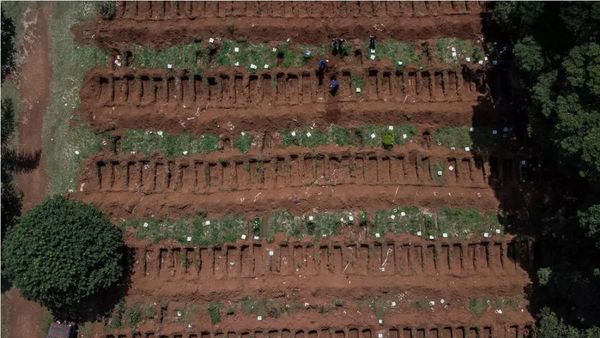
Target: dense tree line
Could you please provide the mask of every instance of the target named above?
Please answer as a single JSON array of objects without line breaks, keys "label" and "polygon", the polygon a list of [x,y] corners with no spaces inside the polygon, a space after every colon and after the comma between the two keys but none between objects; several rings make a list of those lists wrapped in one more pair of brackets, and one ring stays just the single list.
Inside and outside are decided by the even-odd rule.
[{"label": "dense tree line", "polygon": [[545,184],[555,184],[553,198],[558,208],[534,210],[530,222],[537,222],[537,275],[532,300],[535,310],[539,310],[539,337],[600,337],[600,259],[600,154],[600,40],[600,2],[500,2],[495,4],[493,15],[495,25],[494,30],[502,32],[496,39],[509,48],[505,61],[512,75],[513,98],[516,102],[517,113],[526,126],[526,142],[549,160],[557,170],[556,180]]}]

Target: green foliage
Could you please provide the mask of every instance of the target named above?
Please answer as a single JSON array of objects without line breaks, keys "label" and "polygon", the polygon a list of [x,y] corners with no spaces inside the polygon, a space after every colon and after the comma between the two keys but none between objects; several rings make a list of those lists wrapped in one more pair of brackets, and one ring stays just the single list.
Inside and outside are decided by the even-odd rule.
[{"label": "green foliage", "polygon": [[485,311],[486,312],[489,307],[489,300],[485,298],[472,298],[469,300],[468,307],[469,311],[478,316],[482,315]]},{"label": "green foliage", "polygon": [[266,237],[269,242],[273,241],[276,233],[283,233],[286,239],[290,237],[301,239],[307,236],[318,237],[333,236],[338,235],[343,225],[354,223],[354,216],[350,213],[343,213],[323,212],[300,216],[293,216],[288,210],[277,210],[272,213],[268,223]]},{"label": "green foliage", "polygon": [[163,154],[169,157],[176,156],[207,153],[216,151],[220,149],[220,141],[218,136],[207,134],[202,135],[199,137],[195,137],[189,134],[182,134],[172,135],[168,133],[159,131],[159,132],[129,129],[125,131],[124,138],[122,144],[123,150],[129,152],[141,152],[147,155],[151,155],[157,153]]},{"label": "green foliage", "polygon": [[14,67],[15,49],[15,26],[12,18],[6,15],[3,7],[1,13],[1,48],[2,52],[1,59],[1,78],[3,83],[5,78],[13,69]]},{"label": "green foliage", "polygon": [[181,243],[190,243],[198,245],[221,245],[225,243],[232,243],[239,239],[248,232],[245,215],[232,215],[217,219],[210,219],[201,214],[193,218],[171,219],[133,219],[122,222],[122,228],[131,230],[137,238],[158,242],[162,240],[175,240]]},{"label": "green foliage", "polygon": [[122,276],[122,235],[101,212],[89,205],[56,196],[48,199],[28,212],[20,218],[19,223],[10,229],[2,249],[4,271],[27,298],[32,299],[55,311],[66,310],[71,307],[79,305],[83,300],[111,286]]},{"label": "green foliage", "polygon": [[201,74],[201,68],[207,66],[208,63],[206,49],[198,42],[194,42],[189,44],[172,46],[161,49],[156,49],[138,45],[132,46],[132,52],[134,56],[132,66],[142,68],[167,68],[170,63],[174,69],[184,69],[190,71],[195,74]]},{"label": "green foliage", "polygon": [[53,8],[53,18],[50,22],[50,33],[51,37],[50,56],[52,63],[52,74],[61,74],[52,77],[51,85],[51,102],[44,117],[43,128],[43,146],[46,157],[46,170],[48,175],[49,193],[54,194],[63,193],[70,189],[76,190],[76,179],[80,172],[81,166],[85,158],[98,151],[101,146],[102,136],[94,134],[87,124],[80,123],[77,112],[80,101],[80,89],[85,75],[93,67],[99,65],[106,65],[108,61],[108,52],[97,47],[78,46],[70,29],[72,25],[88,19],[93,19],[96,14],[95,3],[91,2],[57,2]]},{"label": "green foliage", "polygon": [[558,317],[555,313],[551,312],[548,308],[544,308],[540,313],[536,335],[538,338],[591,338],[600,336],[600,327],[594,327],[586,329],[581,329],[565,324],[563,320]]},{"label": "green foliage", "polygon": [[223,307],[223,303],[211,303],[208,308],[208,310],[211,320],[212,324],[217,324],[221,322],[221,311]]},{"label": "green foliage", "polygon": [[439,61],[446,64],[459,64],[464,61],[468,56],[471,60],[471,62],[477,62],[483,59],[484,56],[482,48],[478,46],[474,46],[471,41],[452,38],[439,38],[436,42],[438,57]]},{"label": "green foliage", "polygon": [[310,128],[303,130],[287,130],[281,131],[284,146],[290,146],[294,145],[308,147],[314,147],[327,144],[336,144],[340,146],[373,147],[385,146],[383,137],[388,134],[386,142],[392,146],[395,144],[401,145],[410,141],[417,134],[417,130],[415,126],[411,124],[405,124],[396,126],[366,125],[355,128],[344,128],[336,125],[332,125],[324,132],[314,128]]},{"label": "green foliage", "polygon": [[533,73],[537,73],[542,69],[544,65],[544,61],[542,53],[541,47],[531,36],[527,36],[516,44],[514,48],[514,53],[518,67],[525,71]]},{"label": "green foliage", "polygon": [[252,134],[251,134],[247,132],[242,132],[239,137],[235,140],[234,144],[236,148],[238,148],[242,153],[246,153],[250,150],[252,146],[253,138]]},{"label": "green foliage", "polygon": [[459,149],[463,149],[466,147],[472,147],[473,143],[471,137],[468,127],[443,127],[438,129],[433,133],[432,137],[433,141],[439,145],[445,145],[449,147],[454,147]]},{"label": "green foliage", "polygon": [[15,113],[13,105],[13,101],[10,99],[2,99],[1,108],[1,142],[4,146],[10,138],[15,128]]},{"label": "green foliage", "polygon": [[103,18],[107,20],[110,20],[114,18],[116,14],[116,2],[111,0],[107,1],[97,2],[98,8],[98,14]]},{"label": "green foliage", "polygon": [[578,217],[580,226],[586,231],[588,237],[594,239],[596,247],[600,249],[600,204],[595,204],[582,211],[578,212]]},{"label": "green foliage", "polygon": [[393,131],[392,131],[388,129],[383,132],[382,141],[383,147],[387,149],[388,149],[392,148],[395,142],[394,134]]},{"label": "green foliage", "polygon": [[537,269],[537,273],[538,283],[543,286],[548,284],[550,280],[552,273],[552,272],[551,268],[548,267]]}]

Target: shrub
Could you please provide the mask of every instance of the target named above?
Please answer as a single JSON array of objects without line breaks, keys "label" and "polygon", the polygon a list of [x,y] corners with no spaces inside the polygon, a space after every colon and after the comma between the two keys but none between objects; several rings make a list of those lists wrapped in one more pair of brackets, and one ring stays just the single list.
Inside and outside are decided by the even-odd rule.
[{"label": "shrub", "polygon": [[540,285],[546,285],[549,283],[552,273],[552,272],[551,268],[547,267],[543,268],[538,269],[537,273],[538,281]]},{"label": "shrub", "polygon": [[386,149],[390,149],[394,146],[395,140],[394,133],[390,130],[386,130],[383,132],[382,141],[383,147]]},{"label": "shrub", "polygon": [[103,1],[98,4],[98,9],[99,15],[103,18],[107,20],[110,20],[114,18],[116,14],[116,5],[115,1]]},{"label": "shrub", "polygon": [[208,308],[208,310],[211,320],[212,324],[216,324],[220,322],[221,322],[221,310],[223,305],[220,303],[211,303]]},{"label": "shrub", "polygon": [[122,276],[122,235],[101,212],[92,206],[79,202],[67,200],[59,195],[48,199],[28,212],[9,230],[2,249],[4,271],[15,286],[19,288],[25,297],[38,302],[54,312],[68,310],[79,305],[84,299],[96,295],[101,291],[113,285]]}]

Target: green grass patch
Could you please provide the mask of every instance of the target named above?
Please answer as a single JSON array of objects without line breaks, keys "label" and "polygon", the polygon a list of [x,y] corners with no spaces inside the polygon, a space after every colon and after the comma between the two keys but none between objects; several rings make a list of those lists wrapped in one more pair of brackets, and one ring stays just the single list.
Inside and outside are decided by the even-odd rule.
[{"label": "green grass patch", "polygon": [[436,44],[439,61],[446,64],[452,64],[456,65],[462,62],[465,62],[467,57],[470,58],[470,62],[477,62],[484,59],[484,54],[483,49],[479,46],[475,46],[471,41],[452,38],[441,38],[437,40]]},{"label": "green grass patch", "polygon": [[[78,120],[76,112],[79,107],[79,95],[84,76],[92,67],[108,63],[108,53],[96,47],[84,47],[76,45],[70,27],[79,22],[94,18],[96,14],[95,3],[87,2],[60,2],[55,4],[50,27],[51,40],[50,53],[54,75],[51,84],[51,102],[44,119],[43,141],[47,159],[47,170],[49,182],[49,193],[54,194],[76,189],[76,179],[84,159],[99,150],[103,139],[102,135],[95,135],[87,125]],[[70,127],[73,122],[80,125],[75,128]]]},{"label": "green grass patch", "polygon": [[473,143],[471,137],[470,131],[468,127],[443,127],[434,131],[432,136],[432,140],[438,145],[446,146],[452,148],[463,149],[466,147],[473,147]]},{"label": "green grass patch", "polygon": [[301,216],[293,216],[288,210],[277,210],[272,213],[267,226],[266,237],[269,242],[274,242],[275,234],[279,233],[283,233],[286,239],[292,237],[299,239],[310,236],[313,237],[319,237],[334,236],[339,234],[342,226],[356,224],[355,217],[352,213],[344,212],[324,212],[308,214]]},{"label": "green grass patch", "polygon": [[208,65],[207,56],[207,52],[201,43],[195,42],[189,44],[172,46],[162,49],[154,49],[139,45],[134,45],[131,50],[134,56],[133,66],[141,68],[168,68],[169,63],[173,68],[180,69],[185,69],[199,75],[202,69]]},{"label": "green grass patch", "polygon": [[123,150],[127,152],[140,152],[146,155],[151,155],[157,153],[164,154],[169,157],[176,156],[208,153],[220,150],[220,141],[218,136],[207,134],[197,137],[187,134],[182,134],[172,135],[168,133],[160,131],[155,131],[133,130],[125,130],[124,138],[122,144]]},{"label": "green grass patch", "polygon": [[125,311],[124,319],[127,326],[133,329],[137,328],[142,322],[148,318],[153,318],[155,309],[153,305],[149,304],[134,303],[132,306]]},{"label": "green grass patch", "polygon": [[194,218],[180,219],[134,219],[123,222],[121,226],[132,231],[137,238],[144,239],[154,242],[171,239],[183,243],[199,245],[213,245],[217,246],[227,243],[235,242],[248,232],[247,224],[245,215],[233,215],[218,219],[210,219],[200,215]]},{"label": "green grass patch", "polygon": [[485,298],[474,298],[470,299],[467,306],[469,311],[474,314],[478,316],[482,315],[483,313],[487,311],[490,306],[490,300]]},{"label": "green grass patch", "polygon": [[[398,66],[398,61],[401,61],[403,66],[410,64],[417,66],[423,65],[423,63],[417,52],[416,47],[412,44],[391,39],[387,39],[380,42],[377,42],[375,52],[376,60],[388,60]],[[364,54],[370,56],[371,52],[368,47],[369,45],[369,40],[365,40],[364,47],[368,53]]]},{"label": "green grass patch", "polygon": [[253,141],[253,137],[251,133],[245,132],[241,132],[240,136],[235,140],[234,145],[240,152],[245,153],[246,153],[251,149]]},{"label": "green grass patch", "polygon": [[331,125],[327,130],[322,131],[312,128],[296,130],[287,130],[281,131],[284,146],[291,146],[293,145],[313,148],[320,145],[331,144],[336,144],[342,146],[371,147],[384,147],[383,136],[386,134],[391,134],[394,144],[398,145],[402,145],[410,141],[417,133],[417,129],[414,125],[407,124],[403,125],[392,126],[372,125],[367,125],[356,128],[345,128],[335,125]]},{"label": "green grass patch", "polygon": [[223,307],[223,304],[219,302],[215,302],[217,303],[211,303],[208,308],[209,315],[211,319],[212,324],[217,324],[221,322],[221,311]]},{"label": "green grass patch", "polygon": [[473,235],[495,234],[498,229],[500,234],[504,233],[504,228],[500,223],[496,213],[484,213],[474,209],[466,208],[442,208],[436,213],[425,212],[414,206],[406,206],[387,210],[380,210],[376,212],[372,230],[374,234],[379,233],[381,237],[386,233],[396,233],[394,234],[407,233],[423,236],[428,239],[430,235],[436,238],[440,237],[457,238],[467,238]]},{"label": "green grass patch", "polygon": [[441,185],[445,184],[446,179],[445,178],[446,173],[446,169],[444,164],[440,162],[436,162],[432,164],[431,169],[431,174],[433,178],[436,183]]}]

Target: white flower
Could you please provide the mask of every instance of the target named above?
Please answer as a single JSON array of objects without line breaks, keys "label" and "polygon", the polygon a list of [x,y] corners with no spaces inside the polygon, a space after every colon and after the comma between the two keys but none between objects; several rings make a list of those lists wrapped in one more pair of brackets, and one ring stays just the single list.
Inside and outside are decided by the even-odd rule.
[{"label": "white flower", "polygon": [[295,137],[296,136],[296,132],[294,131],[292,131],[291,134],[291,136]]},{"label": "white flower", "polygon": [[488,61],[488,57],[486,55],[484,58],[485,61]]},{"label": "white flower", "polygon": [[[381,326],[383,324],[383,320],[381,319],[378,320],[378,321]],[[379,338],[382,338],[383,336],[383,334],[381,333],[379,333]]]},{"label": "white flower", "polygon": [[206,225],[210,225],[211,224],[210,220],[207,220],[203,223]]},{"label": "white flower", "polygon": [[466,57],[465,59],[467,62],[471,62],[471,58],[470,57]]},{"label": "white flower", "polygon": [[241,239],[244,240],[246,239],[246,235],[244,233],[242,236],[241,234]]},{"label": "white flower", "polygon": [[268,69],[269,67],[268,63],[267,65],[266,63],[264,66],[264,69]]},{"label": "white flower", "polygon": [[191,236],[187,236],[187,240],[189,243],[192,239],[192,237]]},{"label": "white flower", "polygon": [[259,236],[254,236],[254,238],[253,236],[254,240],[259,240]]},{"label": "white flower", "polygon": [[396,62],[399,64],[397,65],[403,65],[403,62],[401,61]]},{"label": "white flower", "polygon": [[273,250],[269,250],[269,256],[273,256],[274,255],[274,251]]},{"label": "white flower", "polygon": [[455,170],[453,169],[455,168],[451,165],[447,168],[451,171]]},{"label": "white flower", "polygon": [[262,316],[258,315],[260,316],[257,316],[257,320],[260,321],[262,320]]},{"label": "white flower", "polygon": [[445,239],[446,237],[447,239],[448,235],[447,233],[443,233],[442,235]]},{"label": "white flower", "polygon": [[501,231],[500,229],[496,229],[495,231],[498,235],[499,233],[500,235]]},{"label": "white flower", "polygon": [[177,311],[177,316],[180,317],[182,316],[182,313],[179,311]]},{"label": "white flower", "polygon": [[445,303],[445,300],[444,299],[440,299],[440,303],[443,304]]},{"label": "white flower", "polygon": [[234,52],[237,52],[235,53],[239,52],[239,47],[235,47],[234,50]]},{"label": "white flower", "polygon": [[375,133],[371,133],[370,137],[373,139],[377,136],[376,135]]},{"label": "white flower", "polygon": [[314,218],[312,215],[308,217],[309,221],[311,221],[311,223],[314,219]]},{"label": "white flower", "polygon": [[456,52],[456,48],[455,47],[451,47],[452,52]]},{"label": "white flower", "polygon": [[464,147],[465,151],[469,152],[470,151],[470,147],[465,147],[465,149]]},{"label": "white flower", "polygon": [[373,54],[377,51],[375,49],[370,49],[371,54]]},{"label": "white flower", "polygon": [[239,62],[237,60],[234,64],[235,66],[239,66]]},{"label": "white flower", "polygon": [[349,218],[349,221],[353,221],[354,219],[355,218],[351,215],[347,218]]},{"label": "white flower", "polygon": [[417,231],[417,236],[421,236],[422,234],[422,232],[421,231]]},{"label": "white flower", "polygon": [[183,151],[183,155],[187,155],[188,153],[187,149],[186,151]]},{"label": "white flower", "polygon": [[157,134],[162,137],[163,135],[163,131],[157,131]]},{"label": "white flower", "polygon": [[150,225],[146,222],[144,222],[143,227],[146,228]]},{"label": "white flower", "polygon": [[74,153],[77,155],[78,155],[81,153],[77,150],[76,149]]},{"label": "white flower", "polygon": [[452,57],[455,58],[457,57],[457,54],[454,50],[452,53]]},{"label": "white flower", "polygon": [[431,234],[429,237],[430,240],[433,240],[434,238],[433,234],[432,236]]},{"label": "white flower", "polygon": [[361,92],[361,88],[358,88],[357,86],[356,91],[358,93],[360,93]]},{"label": "white flower", "polygon": [[391,304],[392,307],[395,307],[396,306],[396,302],[394,301],[392,301]]},{"label": "white flower", "polygon": [[406,216],[406,214],[403,210],[400,214],[402,217]]},{"label": "white flower", "polygon": [[340,218],[340,222],[344,223],[342,222],[344,222],[344,218]]},{"label": "white flower", "polygon": [[403,139],[407,139],[407,134],[403,134]]},{"label": "white flower", "polygon": [[395,215],[391,214],[393,215],[390,215],[390,219],[394,220],[395,219]]},{"label": "white flower", "polygon": [[432,306],[436,305],[435,304],[435,300],[434,302],[433,300],[428,303]]},{"label": "white flower", "polygon": [[478,63],[478,64],[482,65],[483,64],[483,60],[479,60]]},{"label": "white flower", "polygon": [[375,233],[375,236],[376,238],[380,238],[380,234],[379,233]]},{"label": "white flower", "polygon": [[471,131],[469,132],[471,132],[475,131],[474,130],[473,126],[472,128],[471,126],[469,130]]},{"label": "white flower", "polygon": [[376,57],[375,54],[371,54],[370,57],[371,60],[375,60]]},{"label": "white flower", "polygon": [[273,52],[277,52],[277,48],[273,47],[272,50]]},{"label": "white flower", "polygon": [[255,64],[251,64],[250,67],[252,69],[257,69],[257,66]]},{"label": "white flower", "polygon": [[391,124],[389,127],[388,125],[388,128],[391,132],[394,128]]},{"label": "white flower", "polygon": [[215,41],[214,38],[210,37],[212,38],[209,38],[208,42],[209,40],[209,43],[213,43]]},{"label": "white flower", "polygon": [[444,175],[442,174],[444,173],[440,170],[441,171],[437,171],[437,175],[440,176]]},{"label": "white flower", "polygon": [[309,132],[307,132],[306,135],[307,137],[311,137],[312,134]]},{"label": "white flower", "polygon": [[487,237],[485,238],[489,237],[489,233],[487,232],[485,232],[484,235],[484,237]]}]

